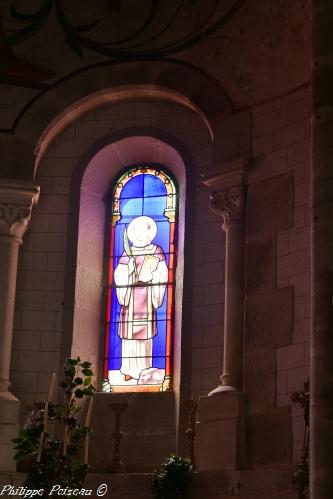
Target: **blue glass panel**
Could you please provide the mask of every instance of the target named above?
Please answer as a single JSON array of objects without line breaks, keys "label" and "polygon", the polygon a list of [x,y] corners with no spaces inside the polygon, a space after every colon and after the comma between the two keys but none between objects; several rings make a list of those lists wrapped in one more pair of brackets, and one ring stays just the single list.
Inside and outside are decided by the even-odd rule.
[{"label": "blue glass panel", "polygon": [[160,197],[146,197],[144,198],[143,207],[143,213],[144,215],[149,216],[153,218],[155,216],[163,215],[166,207],[166,203],[167,199],[164,195]]},{"label": "blue glass panel", "polygon": [[[110,323],[110,348],[109,369],[120,369],[121,364],[121,360],[119,360],[119,356],[121,359],[121,340],[118,335],[118,323]],[[112,288],[111,295],[111,320],[114,320],[114,318],[119,317],[120,311],[120,306],[116,294],[116,290]]]},{"label": "blue glass panel", "polygon": [[[126,226],[125,224],[117,224],[115,228],[115,233],[114,252],[114,256],[119,257],[123,254],[124,250],[123,240],[124,230]],[[118,262],[118,261],[114,261],[115,265],[114,270]]]},{"label": "blue glass panel", "polygon": [[127,181],[121,192],[120,197],[121,199],[130,198],[134,198],[143,197],[144,193],[144,182],[143,175],[138,175]]},{"label": "blue glass panel", "polygon": [[153,367],[161,368],[165,368],[165,359],[166,339],[167,321],[159,320],[157,322],[157,334],[154,339],[153,346]]},{"label": "blue glass panel", "polygon": [[166,187],[162,180],[157,177],[153,176],[154,175],[146,174],[148,175],[144,175],[144,196],[152,196],[165,195],[167,192]]},{"label": "blue glass panel", "polygon": [[143,214],[143,199],[141,198],[134,198],[132,199],[121,199],[120,204],[120,213],[124,216],[139,216]]}]

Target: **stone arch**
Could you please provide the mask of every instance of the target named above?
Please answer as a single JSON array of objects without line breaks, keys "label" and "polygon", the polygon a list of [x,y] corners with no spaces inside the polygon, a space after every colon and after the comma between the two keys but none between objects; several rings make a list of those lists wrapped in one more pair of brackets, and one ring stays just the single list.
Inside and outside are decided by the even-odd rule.
[{"label": "stone arch", "polygon": [[[121,63],[107,62],[96,64],[83,69],[55,83],[32,100],[18,116],[9,135],[3,143],[3,156],[6,157],[4,174],[9,177],[14,171],[17,178],[25,178],[31,180],[35,177],[36,169],[46,145],[41,146],[40,139],[48,134],[49,142],[56,136],[57,126],[62,123],[58,132],[71,120],[75,120],[80,114],[77,104],[87,106],[92,95],[91,105],[99,105],[93,99],[99,98],[101,106],[113,101],[139,98],[150,99],[160,99],[181,104],[199,114],[205,122],[212,136],[218,132],[218,120],[233,112],[233,105],[220,84],[192,65],[172,60],[150,62],[142,61]],[[20,155],[12,145],[19,144]],[[22,165],[22,153],[25,153],[25,161]]]},{"label": "stone arch", "polygon": [[64,111],[59,114],[47,127],[39,138],[35,150],[36,156],[35,175],[37,171],[41,160],[46,150],[51,143],[69,124],[78,119],[84,114],[92,110],[102,106],[132,100],[148,99],[151,100],[165,101],[183,106],[189,110],[195,112],[202,120],[210,134],[212,141],[214,137],[213,131],[208,119],[203,111],[195,104],[191,100],[175,91],[166,88],[150,85],[136,85],[132,86],[128,86],[104,89],[88,96],[76,102]]}]

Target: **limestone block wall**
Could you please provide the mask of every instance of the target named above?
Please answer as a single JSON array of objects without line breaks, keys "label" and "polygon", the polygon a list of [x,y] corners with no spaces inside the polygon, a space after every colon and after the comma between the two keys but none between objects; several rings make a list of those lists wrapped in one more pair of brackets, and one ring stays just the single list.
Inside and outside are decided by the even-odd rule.
[{"label": "limestone block wall", "polygon": [[[192,178],[193,191],[187,194],[195,198],[195,207],[189,217],[191,229],[194,234],[194,255],[184,255],[191,260],[189,273],[194,281],[189,293],[193,295],[193,310],[187,320],[188,325],[193,323],[193,338],[188,338],[189,348],[192,348],[193,370],[189,365],[187,370],[192,389],[198,395],[206,392],[214,387],[221,371],[223,335],[224,236],[219,219],[208,211],[208,191],[200,185],[200,173],[210,168],[211,155],[209,134],[202,121],[182,107],[161,102],[155,103],[139,101],[100,108],[84,116],[64,131],[49,148],[39,170],[37,181],[41,188],[40,202],[34,213],[31,225],[20,251],[12,359],[12,389],[24,406],[40,400],[47,391],[51,373],[58,370],[61,339],[63,332],[64,290],[65,276],[71,269],[66,268],[66,257],[68,234],[73,229],[69,201],[69,190],[73,172],[81,156],[90,145],[111,131],[131,127],[154,127],[173,134],[178,140],[186,142],[194,161],[195,168],[189,169],[188,174]],[[190,300],[192,296],[184,296],[184,300]],[[91,334],[100,334],[99,330]]]},{"label": "limestone block wall", "polygon": [[[304,88],[287,96],[253,108],[252,118],[253,142],[253,158],[249,175],[247,223],[247,279],[245,349],[245,378],[246,390],[250,401],[249,406],[254,455],[258,463],[283,460],[283,450],[288,448],[289,431],[292,427],[292,456],[284,456],[296,462],[299,458],[304,428],[303,414],[299,407],[291,403],[291,393],[301,389],[309,374],[310,298],[310,237],[309,226],[310,218],[309,161],[310,144],[309,139],[309,116],[310,102],[309,89]],[[255,439],[267,433],[267,444],[256,445]]]}]

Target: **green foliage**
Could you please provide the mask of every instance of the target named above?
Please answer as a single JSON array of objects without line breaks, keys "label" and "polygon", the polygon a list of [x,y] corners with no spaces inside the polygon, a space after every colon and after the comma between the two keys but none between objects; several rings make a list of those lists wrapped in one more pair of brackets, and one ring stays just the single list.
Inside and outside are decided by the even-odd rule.
[{"label": "green foliage", "polygon": [[[77,404],[78,399],[93,395],[95,388],[92,382],[93,373],[90,362],[81,362],[79,357],[75,359],[67,359],[64,365],[64,377],[60,384],[64,394],[64,399],[62,403],[48,405],[48,428],[52,428],[57,436],[44,432],[45,404],[36,404],[28,417],[26,424],[20,431],[18,438],[13,439],[16,451],[15,458],[19,462],[27,458],[33,463],[26,479],[25,486],[37,489],[43,488],[46,498],[53,484],[58,484],[64,487],[81,488],[89,465],[83,463],[81,458],[83,445],[86,434],[91,430],[78,421],[78,416],[81,411],[81,405]],[[67,442],[67,449],[64,453],[64,445],[65,437]],[[38,452],[40,452],[40,460],[38,461]],[[58,439],[61,433],[63,438]]]},{"label": "green foliage", "polygon": [[61,386],[67,396],[72,399],[72,405],[75,405],[75,398],[83,398],[84,395],[88,396],[92,396],[96,388],[91,384],[92,377],[94,374],[90,368],[92,363],[86,361],[81,363],[79,356],[77,359],[67,359],[64,366],[64,379],[61,384]]},{"label": "green foliage", "polygon": [[38,445],[42,431],[43,426],[41,422],[36,426],[27,426],[23,427],[20,431],[19,437],[12,440],[16,445],[15,450],[16,448],[15,460],[19,461],[23,459],[33,453]]},{"label": "green foliage", "polygon": [[155,471],[152,479],[151,488],[152,492],[151,499],[183,499],[190,483],[192,477],[193,467],[190,460],[174,455],[172,455],[161,465],[160,470]]}]

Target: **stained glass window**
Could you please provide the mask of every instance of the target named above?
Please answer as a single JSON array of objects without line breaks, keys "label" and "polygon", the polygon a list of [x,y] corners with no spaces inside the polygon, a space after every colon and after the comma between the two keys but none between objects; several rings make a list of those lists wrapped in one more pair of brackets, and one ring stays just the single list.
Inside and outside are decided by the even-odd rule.
[{"label": "stained glass window", "polygon": [[108,263],[108,281],[106,303],[105,330],[105,352],[103,372],[103,391],[127,392],[171,390],[172,380],[173,311],[176,257],[175,246],[177,211],[177,189],[175,181],[167,172],[159,168],[149,167],[138,167],[130,169],[118,179],[113,190],[109,236]]}]

